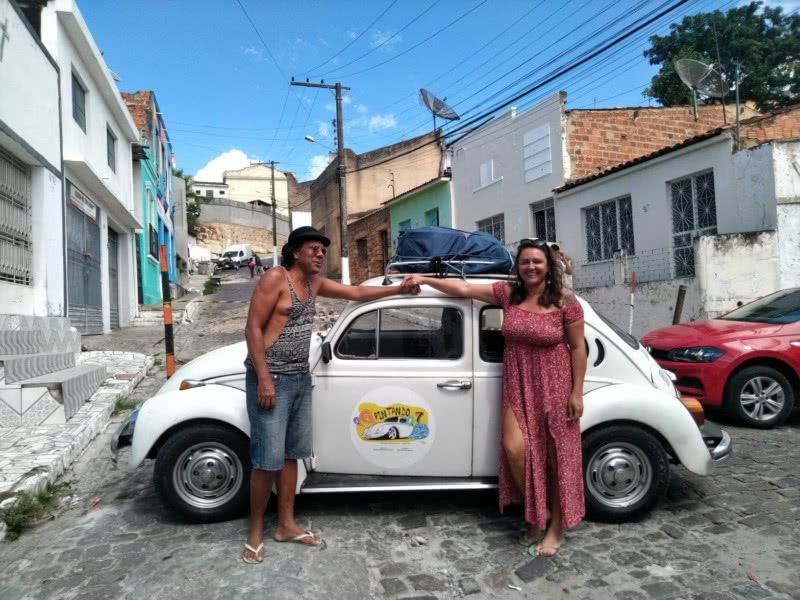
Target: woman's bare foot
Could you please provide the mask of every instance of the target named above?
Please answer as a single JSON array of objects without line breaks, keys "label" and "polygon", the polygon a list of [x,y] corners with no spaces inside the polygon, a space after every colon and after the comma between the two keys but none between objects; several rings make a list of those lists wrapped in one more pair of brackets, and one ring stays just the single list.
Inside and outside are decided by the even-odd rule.
[{"label": "woman's bare foot", "polygon": [[293,542],[311,546],[319,546],[322,540],[319,536],[310,531],[301,529],[296,523],[291,527],[279,527],[273,536],[276,542]]},{"label": "woman's bare foot", "polygon": [[527,530],[522,537],[524,545],[529,546],[538,543],[542,538],[542,530],[538,526],[530,523]]},{"label": "woman's bare foot", "polygon": [[536,555],[542,557],[552,557],[557,554],[564,539],[562,529],[551,526],[542,540],[536,547]]}]

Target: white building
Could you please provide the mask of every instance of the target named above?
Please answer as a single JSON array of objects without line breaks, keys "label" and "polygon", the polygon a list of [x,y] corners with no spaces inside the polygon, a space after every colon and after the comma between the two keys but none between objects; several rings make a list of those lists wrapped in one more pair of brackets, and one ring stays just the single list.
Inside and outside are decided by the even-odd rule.
[{"label": "white building", "polygon": [[212,199],[228,199],[228,186],[226,183],[214,182],[209,182],[193,180],[192,183],[192,192],[198,197]]},{"label": "white building", "polygon": [[50,0],[41,12],[41,40],[60,68],[60,87],[66,208],[66,228],[67,313],[73,325],[82,333],[104,333],[115,327],[127,325],[137,311],[135,232],[143,227],[134,215],[131,166],[131,143],[138,141],[138,133],[110,72],[83,19],[74,0]]},{"label": "white building", "polygon": [[629,284],[635,272],[636,292],[633,333],[641,335],[653,329],[671,324],[679,284],[687,288],[682,320],[711,318],[777,289],[800,286],[800,141],[800,108],[745,121],[738,150],[734,128],[722,128],[561,187],[556,194],[556,210],[562,243],[573,250],[574,284],[579,293],[619,325],[629,328]]},{"label": "white building", "polygon": [[66,294],[63,255],[64,238],[63,181],[60,129],[59,96],[59,79],[64,74],[16,4],[5,0],[0,0],[0,134],[0,314],[9,314],[46,317],[65,316]]}]

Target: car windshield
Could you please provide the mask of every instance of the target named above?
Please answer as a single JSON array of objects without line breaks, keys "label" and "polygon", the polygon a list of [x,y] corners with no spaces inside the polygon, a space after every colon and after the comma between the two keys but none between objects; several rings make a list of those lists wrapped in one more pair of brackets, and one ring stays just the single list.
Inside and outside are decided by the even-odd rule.
[{"label": "car windshield", "polygon": [[639,343],[637,339],[632,335],[626,332],[611,321],[599,313],[597,313],[601,320],[607,325],[628,345],[635,350],[639,348]]},{"label": "car windshield", "polygon": [[800,289],[791,289],[777,292],[754,301],[730,312],[720,318],[724,320],[772,324],[787,324],[796,322],[800,320]]},{"label": "car windshield", "polygon": [[223,254],[223,258],[230,258],[238,256],[236,251],[228,251]]}]

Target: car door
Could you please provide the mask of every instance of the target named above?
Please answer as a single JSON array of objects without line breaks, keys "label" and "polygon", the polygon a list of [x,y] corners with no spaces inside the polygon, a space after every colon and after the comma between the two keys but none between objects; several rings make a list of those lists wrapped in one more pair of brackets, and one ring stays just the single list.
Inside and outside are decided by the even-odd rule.
[{"label": "car door", "polygon": [[405,298],[368,303],[351,312],[329,341],[332,352],[328,363],[320,360],[314,368],[314,402],[313,417],[315,470],[324,473],[418,476],[470,476],[472,468],[473,396],[471,303],[465,300],[442,298]]}]

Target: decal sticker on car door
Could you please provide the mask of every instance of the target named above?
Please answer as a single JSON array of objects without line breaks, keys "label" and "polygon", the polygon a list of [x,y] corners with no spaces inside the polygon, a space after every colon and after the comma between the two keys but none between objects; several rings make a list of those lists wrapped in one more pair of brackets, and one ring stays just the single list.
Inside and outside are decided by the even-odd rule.
[{"label": "decal sticker on car door", "polygon": [[407,467],[421,460],[432,446],[435,431],[432,414],[423,398],[409,389],[397,386],[385,386],[371,391],[359,400],[354,407],[352,416],[351,435],[352,441],[361,455],[374,464],[389,468]]}]

